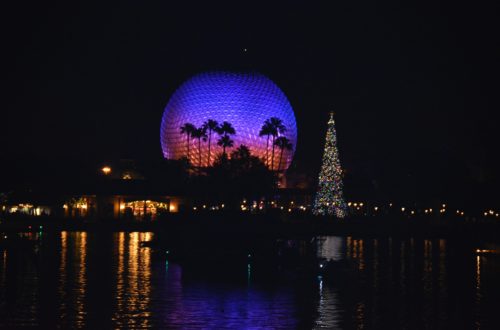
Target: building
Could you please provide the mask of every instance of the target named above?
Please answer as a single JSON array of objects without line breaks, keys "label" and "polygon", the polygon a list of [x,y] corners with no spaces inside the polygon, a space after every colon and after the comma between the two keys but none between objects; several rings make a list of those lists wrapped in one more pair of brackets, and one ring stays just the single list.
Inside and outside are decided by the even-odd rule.
[{"label": "building", "polygon": [[179,159],[186,156],[193,165],[203,167],[211,165],[215,159],[215,155],[222,152],[222,148],[217,143],[217,133],[208,131],[206,139],[197,139],[188,132],[181,132],[181,127],[187,123],[193,124],[195,128],[200,128],[208,119],[216,120],[219,124],[225,121],[231,123],[237,133],[230,137],[234,142],[234,148],[244,144],[249,148],[252,154],[262,159],[268,158],[267,164],[271,168],[272,136],[260,133],[264,122],[272,117],[280,118],[287,131],[281,132],[277,136],[286,136],[293,147],[289,150],[283,150],[282,158],[280,152],[275,147],[274,170],[285,171],[292,161],[297,141],[297,128],[294,112],[286,96],[276,84],[263,75],[256,73],[209,72],[196,75],[185,82],[177,89],[170,99],[164,111],[161,124],[160,137],[164,157],[168,159]]}]

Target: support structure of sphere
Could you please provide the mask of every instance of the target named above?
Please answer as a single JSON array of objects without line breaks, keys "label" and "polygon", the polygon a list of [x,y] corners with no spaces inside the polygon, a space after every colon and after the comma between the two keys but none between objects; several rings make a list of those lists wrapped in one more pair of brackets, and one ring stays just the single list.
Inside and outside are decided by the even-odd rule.
[{"label": "support structure of sphere", "polygon": [[[162,149],[164,157],[168,159],[179,159],[186,156],[194,166],[199,166],[199,146],[198,141],[182,133],[180,127],[189,122],[199,128],[209,119],[216,120],[219,124],[225,121],[231,123],[237,133],[230,138],[235,142],[233,148],[227,149],[228,153],[241,145],[246,145],[250,150],[252,154],[262,159],[266,159],[266,150],[267,136],[258,136],[262,126],[267,119],[274,117],[281,119],[287,130],[283,134],[289,139],[292,145],[292,150],[284,150],[280,169],[278,166],[281,150],[275,146],[274,170],[286,170],[292,161],[297,141],[297,128],[294,112],[286,96],[277,85],[265,76],[257,73],[208,72],[199,74],[189,79],[180,86],[171,97],[163,113],[160,132]],[[222,147],[217,145],[218,135],[215,131],[212,135],[210,157],[212,164],[217,154],[222,153]],[[208,141],[201,141],[201,147],[202,161],[200,166],[209,166],[208,152],[209,146]],[[267,153],[270,159],[272,150],[272,137],[270,137]]]}]

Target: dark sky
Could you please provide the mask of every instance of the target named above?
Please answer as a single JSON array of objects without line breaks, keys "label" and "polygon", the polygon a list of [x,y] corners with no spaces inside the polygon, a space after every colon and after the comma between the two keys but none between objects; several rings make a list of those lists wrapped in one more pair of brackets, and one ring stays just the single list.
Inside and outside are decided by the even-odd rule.
[{"label": "dark sky", "polygon": [[328,112],[335,109],[341,158],[348,172],[375,181],[412,182],[424,177],[460,182],[498,180],[500,135],[494,117],[499,108],[498,94],[498,11],[494,2],[386,1],[289,1],[259,4],[253,1],[220,2],[216,1],[123,1],[57,1],[13,1],[1,10],[2,50],[2,159],[13,163],[29,160],[53,163],[69,159],[95,162],[119,158],[152,159],[161,157],[159,127],[163,109],[176,87],[193,74],[206,70],[255,70],[267,75],[283,89],[296,113],[299,137],[294,167],[315,176],[320,162]]}]

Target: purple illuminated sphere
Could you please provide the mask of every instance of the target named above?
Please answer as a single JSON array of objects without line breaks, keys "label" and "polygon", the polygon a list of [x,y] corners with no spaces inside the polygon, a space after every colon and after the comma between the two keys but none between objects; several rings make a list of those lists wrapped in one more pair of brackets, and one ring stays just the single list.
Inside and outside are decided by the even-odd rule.
[{"label": "purple illuminated sphere", "polygon": [[[164,157],[168,159],[177,159],[187,156],[192,164],[199,166],[198,141],[190,138],[189,145],[189,155],[187,155],[187,136],[181,133],[181,127],[187,122],[199,127],[209,119],[216,120],[219,124],[226,121],[232,124],[237,133],[231,137],[234,141],[234,147],[227,150],[228,153],[242,144],[248,146],[252,154],[265,160],[267,136],[258,136],[264,121],[272,117],[276,117],[282,120],[287,130],[284,134],[292,143],[292,150],[284,150],[280,170],[287,170],[292,160],[297,140],[297,127],[293,110],[285,95],[276,84],[263,75],[254,73],[208,72],[194,76],[182,84],[171,97],[164,111],[161,123],[161,144]],[[215,132],[212,136],[211,149],[211,162],[213,163],[216,155],[222,153],[222,147],[217,145],[218,136]],[[208,141],[201,143],[202,161],[201,166],[208,166]],[[275,146],[274,169],[278,171],[278,164],[280,156],[280,149]],[[271,159],[272,137],[269,141],[268,154]]]}]

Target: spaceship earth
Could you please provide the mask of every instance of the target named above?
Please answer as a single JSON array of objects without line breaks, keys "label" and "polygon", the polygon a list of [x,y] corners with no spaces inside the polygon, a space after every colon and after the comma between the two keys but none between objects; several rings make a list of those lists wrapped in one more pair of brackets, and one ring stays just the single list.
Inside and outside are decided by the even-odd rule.
[{"label": "spaceship earth", "polygon": [[[216,145],[220,137],[216,132],[212,133],[211,141],[210,162],[208,154],[209,142],[201,140],[201,148],[197,140],[180,131],[182,126],[189,122],[199,129],[208,119],[216,120],[220,124],[225,121],[229,122],[234,128],[236,133],[230,137],[234,142],[234,146],[225,150],[228,154],[241,145],[246,145],[250,150],[252,154],[264,160],[266,156],[266,150],[267,136],[258,136],[262,126],[267,119],[274,117],[281,119],[286,129],[282,135],[288,138],[293,146],[291,150],[284,150],[281,159],[281,164],[278,169],[281,152],[279,148],[275,146],[274,159],[274,170],[286,170],[292,161],[297,140],[297,128],[294,112],[286,96],[276,84],[264,75],[256,73],[216,72],[207,72],[193,76],[182,84],[174,93],[170,99],[163,113],[160,130],[161,144],[164,157],[168,159],[178,159],[186,156],[194,166],[209,166],[222,151],[222,147]],[[268,166],[271,167],[272,136],[269,141],[268,151],[269,159]],[[200,149],[202,155],[200,164],[199,155]]]}]

